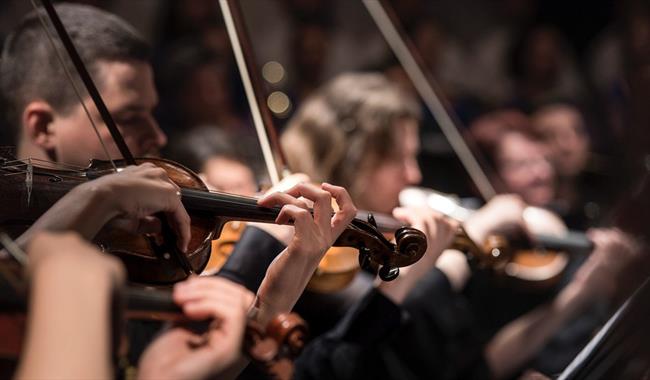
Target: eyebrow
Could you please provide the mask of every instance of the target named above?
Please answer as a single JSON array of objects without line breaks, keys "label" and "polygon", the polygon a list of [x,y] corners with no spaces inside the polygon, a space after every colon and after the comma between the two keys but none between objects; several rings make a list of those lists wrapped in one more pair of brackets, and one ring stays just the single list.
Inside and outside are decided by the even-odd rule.
[{"label": "eyebrow", "polygon": [[115,110],[114,109],[113,114],[116,115],[123,114],[132,112],[136,113],[143,112],[148,112],[152,109],[143,105],[129,105]]}]

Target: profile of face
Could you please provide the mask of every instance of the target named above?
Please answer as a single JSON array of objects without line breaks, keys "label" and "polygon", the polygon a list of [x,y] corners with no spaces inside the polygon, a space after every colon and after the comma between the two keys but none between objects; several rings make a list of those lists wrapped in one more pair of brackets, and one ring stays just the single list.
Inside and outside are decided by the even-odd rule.
[{"label": "profile of face", "polygon": [[585,128],[584,121],[579,111],[571,106],[559,105],[561,106],[552,106],[541,110],[534,116],[533,121],[534,127],[543,135],[548,146],[548,152],[558,174],[563,177],[576,177],[586,166],[589,154],[589,140]]},{"label": "profile of face", "polygon": [[533,140],[518,132],[507,132],[501,138],[497,147],[495,160],[498,173],[507,188],[508,192],[520,195],[525,202],[533,206],[546,206],[555,198],[555,171],[546,157],[546,150],[544,144]]},{"label": "profile of face", "polygon": [[217,156],[207,160],[204,164],[202,172],[200,175],[210,190],[221,191],[240,195],[253,196],[257,191],[257,186],[253,172],[249,167],[238,161],[224,157]]},{"label": "profile of face", "polygon": [[[158,97],[154,85],[152,68],[148,63],[137,61],[102,61],[97,63],[98,75],[95,79],[98,84],[99,90],[127,145],[135,157],[158,155],[159,150],[167,143],[167,138],[153,117],[152,112],[158,101]],[[33,144],[46,153],[49,158],[58,162],[82,166],[88,165],[90,159],[108,159],[96,134],[81,104],[75,105],[65,112],[56,112],[47,103],[36,101],[28,104],[23,113],[23,124],[26,128],[26,134]],[[122,157],[92,100],[87,96],[84,102],[111,157],[118,160]]]},{"label": "profile of face", "polygon": [[358,177],[358,181],[361,181],[362,189],[360,196],[355,201],[358,207],[378,212],[390,214],[395,207],[399,206],[399,193],[407,186],[420,184],[422,177],[417,158],[419,150],[418,122],[413,119],[402,119],[395,122],[395,135],[394,151],[389,156],[381,158],[377,164]]}]

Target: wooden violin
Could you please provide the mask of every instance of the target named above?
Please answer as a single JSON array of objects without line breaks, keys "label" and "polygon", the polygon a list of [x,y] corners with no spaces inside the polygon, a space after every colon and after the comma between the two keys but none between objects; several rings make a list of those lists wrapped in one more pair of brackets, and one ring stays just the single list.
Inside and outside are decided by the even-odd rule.
[{"label": "wooden violin", "polygon": [[[164,169],[172,181],[181,187],[182,202],[190,215],[192,237],[186,258],[194,273],[201,273],[209,258],[211,241],[219,236],[224,223],[231,221],[250,221],[266,223],[273,223],[282,208],[266,208],[258,206],[256,198],[209,191],[197,175],[181,165],[164,159],[148,158],[136,160],[140,163],[149,162]],[[114,172],[111,163],[103,161],[93,161],[89,167],[83,170],[76,170],[40,167],[30,163],[5,159],[0,165],[0,181],[3,191],[0,200],[0,226],[14,234],[22,232],[59,199],[76,186],[85,182]],[[394,279],[399,273],[399,267],[411,265],[421,258],[426,250],[426,238],[423,233],[415,229],[406,227],[395,232],[396,243],[389,242],[370,222],[354,219],[335,242],[336,246],[352,247],[359,250],[361,263],[374,270],[384,280]],[[186,278],[188,273],[175,259],[173,255],[157,250],[145,235],[135,235],[121,230],[105,228],[95,237],[95,242],[105,251],[120,256],[126,267],[129,279],[134,282],[148,284],[169,284]]]},{"label": "wooden violin", "polygon": [[[534,226],[539,230],[545,224],[544,221],[551,222],[553,228],[546,227],[544,233],[531,232],[533,236],[527,237],[522,234],[518,236],[490,235],[482,242],[474,242],[461,227],[457,234],[452,247],[467,254],[471,261],[481,268],[488,268],[497,274],[535,288],[542,288],[548,285],[553,285],[560,276],[568,264],[568,254],[573,253],[589,253],[593,248],[593,244],[585,234],[581,232],[567,230],[563,222],[554,214],[544,209],[528,206],[524,213],[524,219],[527,225]],[[456,199],[428,189],[410,187],[400,192],[400,204],[412,207],[428,207],[458,221],[465,222],[475,211],[461,206]]]}]

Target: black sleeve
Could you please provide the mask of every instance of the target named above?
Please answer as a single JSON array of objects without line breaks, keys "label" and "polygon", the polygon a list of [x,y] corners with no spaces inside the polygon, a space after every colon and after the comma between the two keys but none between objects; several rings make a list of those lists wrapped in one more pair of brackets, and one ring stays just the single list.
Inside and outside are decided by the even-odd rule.
[{"label": "black sleeve", "polygon": [[225,264],[217,274],[217,276],[221,276],[244,286],[254,293],[256,293],[266,273],[267,269],[276,256],[286,248],[284,244],[268,233],[256,227],[247,226]]},{"label": "black sleeve", "polygon": [[477,339],[476,324],[468,304],[463,296],[453,291],[445,274],[437,269],[432,269],[416,286],[402,305],[410,317],[409,322],[400,330],[400,334],[391,341],[391,349],[399,359],[401,365],[419,378],[458,379],[486,379],[490,377],[483,355],[484,344]]},{"label": "black sleeve", "polygon": [[400,308],[374,288],[365,295],[345,316],[334,329],[310,342],[302,353],[295,361],[295,380],[313,379],[355,379],[376,378],[372,367],[369,363],[374,355],[375,350],[392,335],[393,331],[399,328],[405,316]]}]

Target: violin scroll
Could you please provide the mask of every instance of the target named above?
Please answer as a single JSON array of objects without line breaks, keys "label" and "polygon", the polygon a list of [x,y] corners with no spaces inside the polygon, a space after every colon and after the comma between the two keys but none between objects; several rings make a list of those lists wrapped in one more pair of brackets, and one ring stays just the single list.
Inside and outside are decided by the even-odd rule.
[{"label": "violin scroll", "polygon": [[245,334],[245,347],[252,361],[275,379],[291,379],[293,375],[293,360],[302,352],[308,332],[307,323],[295,313],[285,313],[277,316],[269,322],[265,330],[257,323],[249,322]]}]

